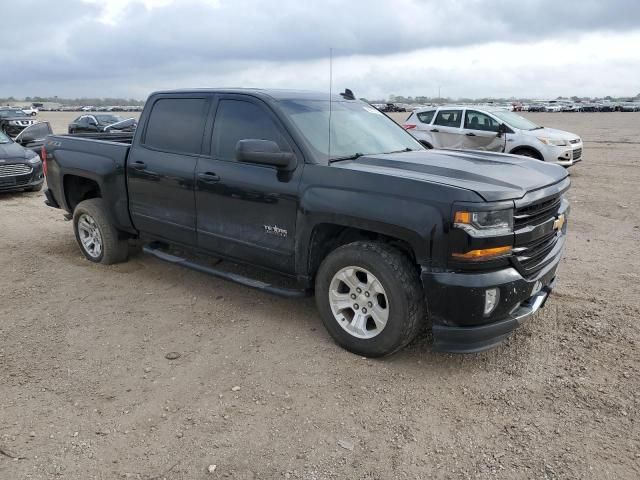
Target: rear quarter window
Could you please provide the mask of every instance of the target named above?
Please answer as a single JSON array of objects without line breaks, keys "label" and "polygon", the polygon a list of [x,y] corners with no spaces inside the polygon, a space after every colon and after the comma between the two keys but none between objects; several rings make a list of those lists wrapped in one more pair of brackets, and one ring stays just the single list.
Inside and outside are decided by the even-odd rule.
[{"label": "rear quarter window", "polygon": [[145,147],[168,152],[192,154],[199,154],[201,150],[202,140],[206,119],[208,102],[206,98],[182,98],[176,99],[166,98],[157,100],[153,106],[149,118],[143,142]]},{"label": "rear quarter window", "polygon": [[416,114],[420,122],[423,123],[430,124],[435,114],[435,110],[430,111],[420,112]]}]

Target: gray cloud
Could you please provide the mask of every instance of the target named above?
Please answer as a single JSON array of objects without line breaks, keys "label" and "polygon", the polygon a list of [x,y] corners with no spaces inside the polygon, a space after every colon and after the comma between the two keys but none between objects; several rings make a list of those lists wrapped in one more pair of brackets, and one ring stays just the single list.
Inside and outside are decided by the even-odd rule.
[{"label": "gray cloud", "polygon": [[228,78],[231,71],[240,73],[257,64],[269,62],[275,65],[286,65],[326,58],[331,46],[337,58],[358,55],[378,56],[400,54],[418,50],[481,45],[493,42],[526,43],[548,38],[563,38],[568,42],[586,32],[629,31],[639,29],[640,3],[634,0],[577,0],[560,2],[547,0],[487,1],[400,0],[392,2],[377,0],[328,1],[321,4],[291,0],[272,2],[230,0],[210,1],[183,0],[148,10],[139,2],[131,2],[113,25],[100,22],[101,6],[80,1],[50,2],[23,0],[6,7],[14,21],[4,24],[0,33],[0,66],[0,96],[42,93],[101,95],[135,93],[170,80],[180,82],[206,72],[215,77]]}]

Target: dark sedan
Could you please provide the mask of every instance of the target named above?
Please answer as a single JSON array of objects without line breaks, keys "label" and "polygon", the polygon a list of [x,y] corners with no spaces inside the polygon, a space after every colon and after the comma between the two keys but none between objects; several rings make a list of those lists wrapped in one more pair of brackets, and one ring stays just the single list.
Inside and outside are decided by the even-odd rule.
[{"label": "dark sedan", "polygon": [[0,109],[0,132],[3,132],[11,136],[16,136],[27,127],[36,123],[36,121],[30,116],[24,113],[21,109],[9,108],[5,109]]},{"label": "dark sedan", "polygon": [[[40,139],[36,138],[39,132],[26,130],[17,138],[28,146],[26,148],[11,139],[7,134],[0,132],[0,192],[20,190],[33,191],[40,191],[44,182],[43,165],[39,155],[34,151]],[[49,124],[43,123],[30,128],[50,132]]]},{"label": "dark sedan", "polygon": [[[82,115],[69,124],[68,131],[70,134],[79,133],[87,133],[111,131],[115,130],[128,131],[134,131],[137,123],[134,119],[126,119],[118,115],[108,114],[85,114],[87,115]],[[122,128],[118,129],[117,127],[122,124]]]}]

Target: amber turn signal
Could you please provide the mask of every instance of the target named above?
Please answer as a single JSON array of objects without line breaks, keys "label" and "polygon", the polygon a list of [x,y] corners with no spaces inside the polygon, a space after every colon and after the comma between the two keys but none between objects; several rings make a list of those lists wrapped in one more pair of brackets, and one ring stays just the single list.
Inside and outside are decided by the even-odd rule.
[{"label": "amber turn signal", "polygon": [[471,213],[469,212],[463,211],[459,211],[455,213],[454,222],[454,223],[461,224],[470,224],[471,222]]},{"label": "amber turn signal", "polygon": [[512,250],[512,246],[501,246],[492,248],[471,250],[471,251],[464,253],[452,253],[452,257],[459,260],[469,260],[473,261],[480,260],[485,260],[494,258],[510,254]]}]

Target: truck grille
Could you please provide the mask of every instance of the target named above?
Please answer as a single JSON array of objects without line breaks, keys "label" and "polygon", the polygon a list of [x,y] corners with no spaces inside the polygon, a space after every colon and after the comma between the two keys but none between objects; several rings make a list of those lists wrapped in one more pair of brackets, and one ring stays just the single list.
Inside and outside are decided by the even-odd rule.
[{"label": "truck grille", "polygon": [[[531,238],[532,233],[536,232],[536,227],[548,222],[556,217],[562,201],[561,195],[557,195],[516,209],[514,213],[514,228],[516,236],[516,241],[514,246],[515,264],[524,276],[532,276],[546,266],[552,259],[548,257],[560,239],[563,234],[555,230],[549,232],[547,228],[539,227],[547,232],[537,237]],[[521,238],[526,238],[525,242]]]},{"label": "truck grille", "polygon": [[573,159],[576,160],[581,158],[582,150],[582,148],[578,148],[573,150]]},{"label": "truck grille", "polygon": [[546,265],[545,258],[553,249],[559,238],[558,232],[554,231],[534,241],[516,248],[516,258],[518,262],[524,270],[526,274],[532,274],[538,271]]},{"label": "truck grille", "polygon": [[25,164],[10,164],[8,165],[0,165],[0,178],[7,177],[12,177],[14,176],[31,174],[32,168]]},{"label": "truck grille", "polygon": [[561,196],[555,196],[530,205],[518,208],[514,214],[514,228],[516,231],[521,228],[530,225],[537,225],[547,220],[552,217],[554,217],[561,203]]}]

